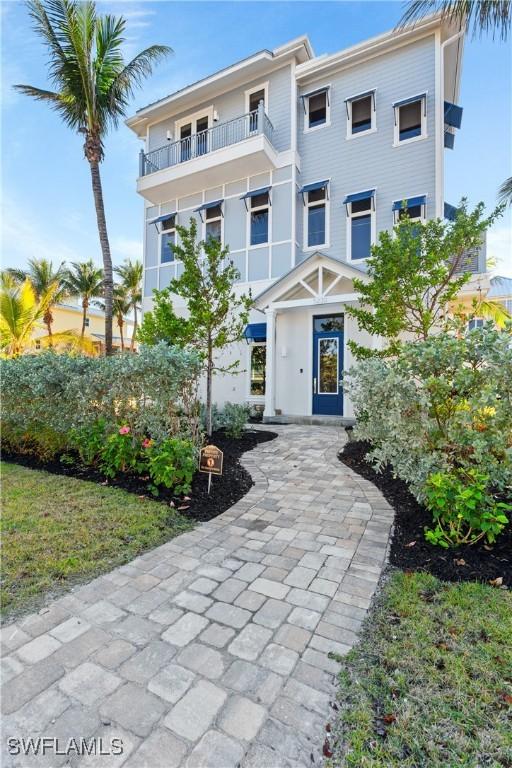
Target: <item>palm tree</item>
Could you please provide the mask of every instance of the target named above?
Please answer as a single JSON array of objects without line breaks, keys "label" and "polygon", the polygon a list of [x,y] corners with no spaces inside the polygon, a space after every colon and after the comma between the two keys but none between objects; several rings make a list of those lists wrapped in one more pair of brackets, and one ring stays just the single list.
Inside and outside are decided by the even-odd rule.
[{"label": "palm tree", "polygon": [[133,352],[138,325],[138,318],[137,311],[141,308],[142,298],[143,265],[141,261],[137,260],[126,259],[123,265],[116,267],[115,271],[121,279],[123,287],[130,302],[130,310],[133,310],[134,318],[134,322],[130,348]]},{"label": "palm tree", "polygon": [[512,17],[511,4],[510,0],[410,0],[398,26],[402,28],[408,25],[412,25],[431,13],[440,13],[442,19],[455,24],[461,29],[465,28],[467,34],[472,27],[473,36],[484,33],[491,32],[494,38],[498,32],[502,40],[506,40],[510,30]]},{"label": "palm tree", "polygon": [[84,154],[89,163],[99,236],[103,257],[105,297],[105,350],[107,355],[112,354],[112,322],[113,270],[105,216],[100,170],[100,163],[104,157],[104,140],[109,128],[117,126],[120,118],[124,116],[133,92],[152,71],[153,65],[172,50],[166,46],[158,45],[148,47],[126,64],[121,51],[126,23],[123,18],[110,15],[97,16],[95,1],[80,2],[72,0],[30,0],[27,5],[35,29],[49,52],[49,77],[57,90],[46,90],[28,85],[15,85],[16,89],[38,100],[44,101],[59,113],[66,125],[84,136]]},{"label": "palm tree", "polygon": [[79,263],[72,263],[67,275],[65,283],[66,289],[69,295],[80,299],[83,312],[82,317],[82,321],[81,338],[84,338],[88,308],[92,299],[103,296],[104,288],[103,270],[95,265],[91,259],[90,261]]},{"label": "palm tree", "polygon": [[54,300],[55,294],[58,287],[55,282],[45,294],[38,297],[31,281],[27,278],[22,283],[18,283],[12,275],[2,275],[0,294],[0,346],[4,354],[10,357],[14,357],[19,355],[34,343],[32,337],[33,331],[42,326],[41,321]]},{"label": "palm tree", "polygon": [[498,191],[498,195],[500,203],[507,203],[508,205],[512,205],[512,177],[510,177],[503,182]]},{"label": "palm tree", "polygon": [[[50,289],[52,289],[53,301],[48,307],[42,320],[46,326],[48,332],[49,346],[52,347],[52,333],[53,315],[52,310],[54,306],[62,301],[66,297],[65,280],[67,272],[64,261],[54,270],[52,261],[42,258],[40,259],[29,259],[27,270],[13,269],[8,270],[18,281],[23,282],[27,277],[31,282],[37,297],[39,299],[46,295]],[[53,289],[55,282],[57,286],[56,290]]]}]

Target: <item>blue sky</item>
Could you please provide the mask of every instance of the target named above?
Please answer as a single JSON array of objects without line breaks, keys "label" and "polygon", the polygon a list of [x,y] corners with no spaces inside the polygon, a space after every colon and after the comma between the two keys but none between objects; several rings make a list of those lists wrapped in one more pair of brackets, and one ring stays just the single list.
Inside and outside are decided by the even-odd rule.
[{"label": "blue sky", "polygon": [[[83,157],[80,138],[70,132],[48,108],[12,91],[12,83],[26,83],[46,88],[45,52],[31,28],[25,6],[21,2],[3,0],[0,5],[2,29],[2,125],[3,203],[2,249],[4,266],[23,266],[29,257],[48,257],[56,262],[88,259],[101,262],[88,166]],[[135,98],[130,112],[262,48],[273,48],[301,34],[308,34],[317,54],[333,52],[393,28],[403,12],[402,2],[150,2],[113,0],[98,3],[99,10],[123,14],[127,20],[126,56],[131,56],[148,45],[160,42],[171,46],[175,54],[158,68]],[[495,204],[497,187],[512,172],[511,115],[512,45],[486,39],[466,42],[460,102],[464,108],[462,129],[457,134],[455,151],[446,151],[446,200],[456,204],[464,194],[473,204],[482,199],[489,208]],[[102,171],[107,218],[114,262],[142,255],[142,201],[135,192],[140,142],[124,124],[106,141],[106,157]],[[496,272],[512,276],[512,216],[510,212],[490,231],[488,253],[497,259]]]}]

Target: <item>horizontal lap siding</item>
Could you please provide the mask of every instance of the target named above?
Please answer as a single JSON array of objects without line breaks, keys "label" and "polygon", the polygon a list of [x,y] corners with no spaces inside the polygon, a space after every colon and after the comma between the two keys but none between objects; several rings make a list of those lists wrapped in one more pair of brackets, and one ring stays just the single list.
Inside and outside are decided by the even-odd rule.
[{"label": "horizontal lap siding", "polygon": [[[300,101],[298,107],[298,142],[302,163],[301,183],[306,183],[331,177],[330,202],[330,248],[325,252],[337,258],[346,259],[346,216],[343,201],[346,194],[376,188],[376,217],[377,231],[392,227],[392,201],[420,194],[427,194],[427,217],[435,217],[435,41],[433,35],[415,43],[333,75],[309,83],[302,92],[330,84],[331,125],[308,134],[303,132],[304,114]],[[393,102],[421,93],[427,91],[427,139],[394,148],[394,117]],[[346,139],[346,115],[345,98],[376,88],[376,132],[350,140]]]}]

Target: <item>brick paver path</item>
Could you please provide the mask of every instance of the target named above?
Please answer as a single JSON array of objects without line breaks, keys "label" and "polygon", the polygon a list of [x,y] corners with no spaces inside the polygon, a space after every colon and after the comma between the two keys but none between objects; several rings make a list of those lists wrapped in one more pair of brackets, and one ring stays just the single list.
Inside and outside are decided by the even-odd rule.
[{"label": "brick paver path", "polygon": [[[345,433],[333,427],[273,427],[280,437],[246,454],[243,460],[256,483],[248,495],[222,515],[51,603],[46,609],[2,629],[4,688],[2,697],[4,766],[81,766],[145,768],[260,766],[275,768],[319,765],[338,664],[327,653],[344,654],[354,643],[384,563],[393,511],[374,486],[343,466],[336,457]],[[5,756],[7,737],[58,737],[61,748],[71,738],[101,737],[104,750],[112,738],[123,739],[123,755],[22,758]]]}]

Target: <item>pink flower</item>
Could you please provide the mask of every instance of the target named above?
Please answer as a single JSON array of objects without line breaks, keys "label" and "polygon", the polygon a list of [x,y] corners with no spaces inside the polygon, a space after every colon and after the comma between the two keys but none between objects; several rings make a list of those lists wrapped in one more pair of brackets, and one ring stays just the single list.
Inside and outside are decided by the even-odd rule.
[{"label": "pink flower", "polygon": [[149,448],[153,444],[153,440],[149,438],[145,438],[142,442],[142,447],[145,448]]},{"label": "pink flower", "polygon": [[119,429],[119,433],[120,435],[124,435],[130,433],[130,428],[128,425],[124,425]]}]

